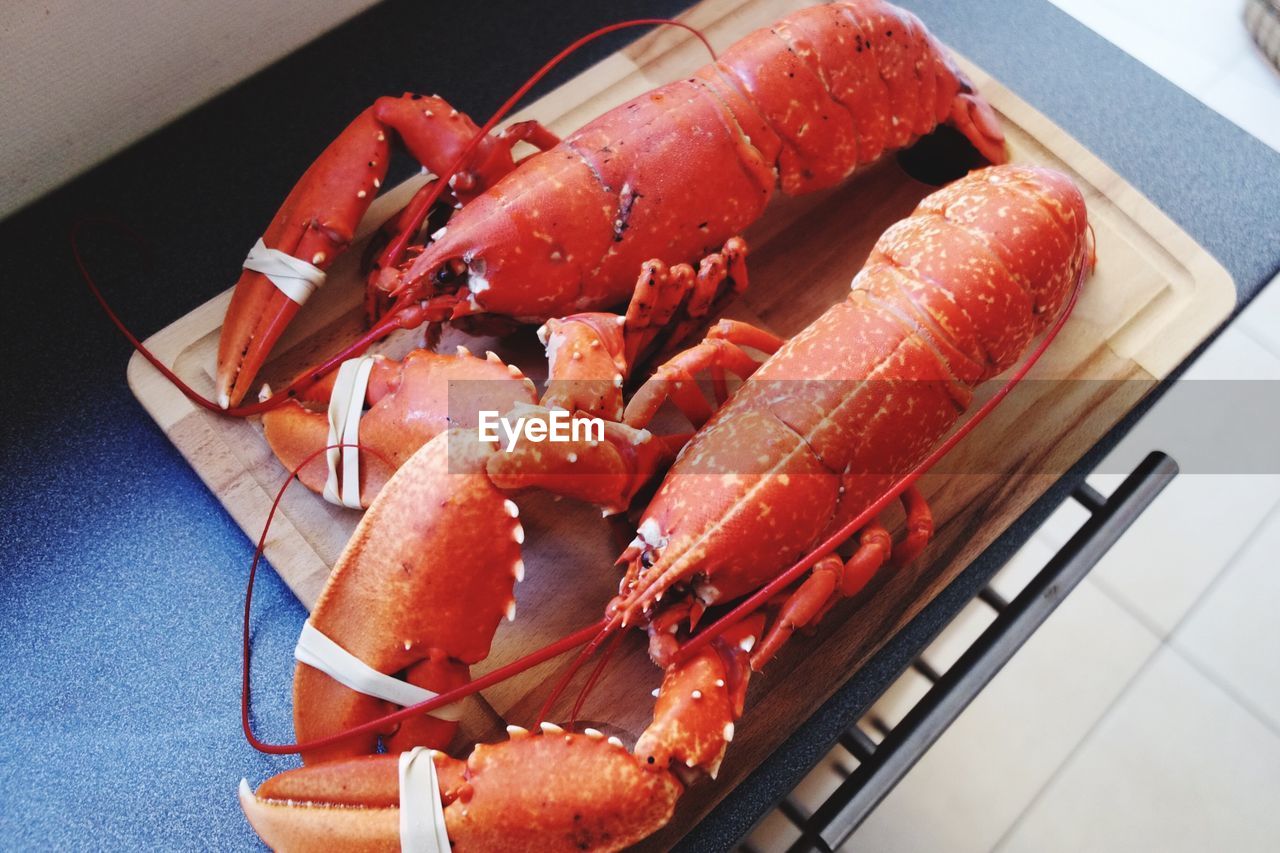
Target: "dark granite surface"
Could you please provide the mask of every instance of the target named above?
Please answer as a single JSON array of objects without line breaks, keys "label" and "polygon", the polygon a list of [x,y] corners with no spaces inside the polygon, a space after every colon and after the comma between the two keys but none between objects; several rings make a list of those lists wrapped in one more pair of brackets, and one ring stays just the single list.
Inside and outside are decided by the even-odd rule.
[{"label": "dark granite surface", "polygon": [[[9,320],[2,344],[5,400],[0,537],[10,565],[0,576],[0,654],[7,663],[0,691],[0,844],[6,847],[229,848],[255,843],[235,804],[235,784],[243,774],[256,782],[293,761],[260,756],[245,744],[238,730],[239,610],[251,545],[134,400],[123,380],[129,349],[108,327],[77,281],[67,247],[67,225],[81,215],[104,215],[129,224],[147,243],[143,253],[106,230],[86,235],[85,251],[120,312],[145,336],[227,287],[241,258],[301,170],[342,125],[376,94],[437,90],[474,115],[485,115],[551,50],[594,26],[621,18],[674,13],[682,2],[563,2],[455,7],[401,0],[371,10],[0,224],[0,248]],[[1280,157],[1044,2],[907,2],[941,35],[1079,138],[1166,210],[1227,266],[1245,300],[1280,268]],[[1113,434],[857,675],[690,838],[691,849],[728,846],[784,792],[1031,532],[1112,441]],[[269,571],[260,580],[254,615],[258,727],[273,739],[288,737],[288,660],[304,612]],[[628,40],[625,34],[586,50],[559,80]]]}]

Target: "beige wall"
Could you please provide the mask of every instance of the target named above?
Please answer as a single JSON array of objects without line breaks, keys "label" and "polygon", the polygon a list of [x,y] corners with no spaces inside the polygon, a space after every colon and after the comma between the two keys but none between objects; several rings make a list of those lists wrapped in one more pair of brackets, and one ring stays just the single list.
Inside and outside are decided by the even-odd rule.
[{"label": "beige wall", "polygon": [[365,8],[375,0],[98,0],[0,0],[0,218]]}]

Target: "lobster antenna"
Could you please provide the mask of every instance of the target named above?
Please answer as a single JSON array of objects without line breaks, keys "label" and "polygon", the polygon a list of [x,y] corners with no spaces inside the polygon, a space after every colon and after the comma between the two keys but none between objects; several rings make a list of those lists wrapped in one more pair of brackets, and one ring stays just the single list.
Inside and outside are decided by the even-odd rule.
[{"label": "lobster antenna", "polygon": [[624,635],[620,632],[614,632],[611,641],[594,668],[587,681],[581,690],[571,710],[569,722],[571,726],[575,724],[587,698],[596,685],[607,664],[616,652],[620,645]]},{"label": "lobster antenna", "polygon": [[[408,328],[418,324],[420,315],[396,318],[413,306],[405,299],[363,335],[316,368],[295,379],[281,391],[255,403],[226,408],[202,394],[181,378],[132,333],[108,303],[88,269],[79,247],[79,235],[85,223],[92,222],[114,226],[141,245],[142,239],[126,225],[109,219],[83,218],[72,223],[69,238],[74,262],[83,281],[110,321],[131,346],[192,403],[211,412],[236,417],[246,417],[272,410],[298,395],[322,379],[346,360],[363,353],[373,344],[400,327]],[[620,22],[602,27],[576,40],[546,63],[512,94],[464,147],[442,180],[438,181],[410,223],[384,252],[397,256],[402,253],[411,235],[416,232],[452,177],[465,163],[483,139],[534,86],[571,54],[592,41],[619,30],[641,26],[672,26],[687,30],[700,40],[714,59],[716,55],[708,40],[698,29],[674,19],[646,18]]]},{"label": "lobster antenna", "polygon": [[590,639],[582,650],[565,669],[539,710],[536,722],[540,724],[548,715],[552,706],[561,696],[572,679],[594,654],[607,637],[615,633],[614,626],[610,623],[602,621],[598,626],[598,630]]},{"label": "lobster antenna", "polygon": [[1061,312],[1036,348],[986,403],[982,406],[918,465],[889,488],[876,501],[766,585],[693,637],[678,650],[674,659],[676,663],[684,662],[726,631],[760,608],[773,596],[798,578],[824,556],[831,553],[857,531],[868,523],[951,450],[995,409],[998,404],[1018,385],[1040,358],[1061,330],[1074,309],[1092,264],[1084,257],[1077,279]]}]

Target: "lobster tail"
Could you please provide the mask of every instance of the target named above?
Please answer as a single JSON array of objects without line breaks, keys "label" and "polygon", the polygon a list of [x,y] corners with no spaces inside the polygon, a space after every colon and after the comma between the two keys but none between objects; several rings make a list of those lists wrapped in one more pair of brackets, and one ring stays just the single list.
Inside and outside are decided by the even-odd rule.
[{"label": "lobster tail", "polygon": [[[686,587],[706,606],[726,602],[756,590],[777,571],[857,515],[905,472],[915,469],[969,406],[974,386],[1009,367],[1056,314],[1090,256],[1084,199],[1068,177],[1048,170],[1021,166],[998,166],[980,170],[924,199],[911,216],[890,227],[876,244],[848,299],[831,307],[764,364],[688,444],[644,513],[634,557],[644,556],[636,582],[619,606],[635,622],[674,586]],[[700,482],[695,492],[679,481]]]},{"label": "lobster tail", "polygon": [[957,127],[994,164],[1006,160],[1003,135],[990,108],[913,14],[878,0],[851,0],[800,10],[767,29],[760,29],[728,49],[715,67],[745,93],[775,139],[756,143],[764,150],[777,149],[776,169],[783,192],[794,195],[834,186],[860,166],[875,162],[883,153],[902,148],[946,121]]},{"label": "lobster tail", "polygon": [[967,359],[945,358],[951,373],[973,385],[1010,367],[1033,337],[1056,315],[1084,263],[1090,263],[1085,205],[1080,191],[1066,176],[1050,170],[1019,166],[983,169],[924,198],[913,215],[891,226],[875,245],[867,263],[854,282],[854,290],[911,318],[941,352],[959,350]]}]

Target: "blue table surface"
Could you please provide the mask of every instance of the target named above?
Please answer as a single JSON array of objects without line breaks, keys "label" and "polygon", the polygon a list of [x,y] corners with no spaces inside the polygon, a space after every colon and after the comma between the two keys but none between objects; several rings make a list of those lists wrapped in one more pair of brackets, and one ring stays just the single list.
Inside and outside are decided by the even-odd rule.
[{"label": "blue table surface", "polygon": [[[145,252],[104,228],[85,235],[86,254],[120,313],[142,334],[158,330],[233,282],[239,261],[296,178],[323,145],[376,94],[438,90],[473,115],[484,116],[550,51],[595,26],[621,18],[676,13],[682,4],[668,0],[565,0],[536,9],[527,4],[451,7],[398,0],[370,10],[0,224],[0,244],[9,320],[2,343],[6,401],[0,448],[2,540],[10,568],[0,572],[0,658],[6,662],[0,695],[0,845],[6,848],[249,848],[256,843],[234,799],[240,777],[256,782],[295,762],[257,754],[239,731],[239,636],[244,578],[252,546],[133,398],[123,379],[129,352],[79,285],[67,248],[68,223],[84,215],[101,215],[126,223],[144,238]],[[1280,269],[1280,157],[1044,2],[909,0],[934,31],[1050,116],[1139,187],[1227,266],[1244,302]],[[686,846],[712,850],[730,844],[785,791],[1029,534],[1127,424],[1092,453],[861,671],[694,832]],[[259,582],[254,614],[256,725],[267,738],[288,739],[291,648],[305,612],[269,571]],[[590,47],[556,79],[561,80],[626,42],[626,35]]]}]

